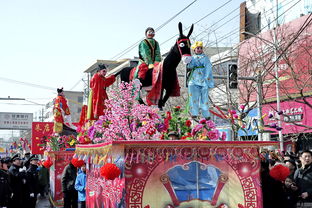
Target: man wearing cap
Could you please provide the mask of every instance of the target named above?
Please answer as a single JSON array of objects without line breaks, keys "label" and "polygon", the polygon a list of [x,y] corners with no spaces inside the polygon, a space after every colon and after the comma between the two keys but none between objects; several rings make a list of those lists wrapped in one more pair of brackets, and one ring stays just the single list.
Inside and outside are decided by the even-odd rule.
[{"label": "man wearing cap", "polygon": [[67,103],[67,99],[65,97],[63,90],[63,88],[58,88],[57,91],[57,96],[53,101],[53,107],[54,123],[53,132],[56,133],[60,133],[63,131],[63,127],[65,119],[65,116],[69,116],[70,114],[70,110]]},{"label": "man wearing cap", "polygon": [[146,38],[139,44],[139,55],[140,61],[138,65],[134,74],[134,78],[137,78],[141,80],[141,83],[143,79],[144,81],[147,71],[154,68],[154,65],[158,64],[161,60],[161,57],[159,44],[154,38],[155,34],[155,30],[151,27],[149,27],[145,30],[145,34]]},{"label": "man wearing cap", "polygon": [[105,104],[105,100],[109,98],[106,92],[106,88],[107,88],[115,82],[115,75],[112,75],[108,77],[105,77],[105,76],[107,72],[106,66],[103,64],[99,64],[99,68],[95,74],[93,76],[90,82],[90,86],[91,90],[89,95],[88,106],[87,116],[87,120],[98,120],[100,115],[104,115]]},{"label": "man wearing cap", "polygon": [[24,168],[22,168],[22,162],[20,156],[17,154],[12,157],[12,164],[10,168],[9,169],[9,176],[10,184],[12,189],[13,195],[10,202],[10,207],[18,208],[19,207],[24,207],[29,196],[28,197],[27,191],[26,176],[26,172]]},{"label": "man wearing cap", "polygon": [[188,73],[187,80],[189,99],[190,112],[193,119],[197,119],[200,115],[200,110],[203,117],[210,120],[209,103],[209,89],[214,87],[214,82],[212,74],[212,65],[207,55],[203,54],[203,42],[197,40],[191,47],[195,53],[192,57],[191,62],[187,66],[187,71]]},{"label": "man wearing cap", "polygon": [[10,200],[12,196],[12,190],[9,181],[8,166],[10,162],[10,158],[2,158],[0,161],[0,207],[8,207],[9,205]]},{"label": "man wearing cap", "polygon": [[39,159],[37,155],[32,155],[30,158],[30,165],[26,172],[27,181],[28,189],[29,194],[28,207],[33,208],[37,207],[36,206],[37,196],[39,192],[39,184],[38,167],[38,163]]}]

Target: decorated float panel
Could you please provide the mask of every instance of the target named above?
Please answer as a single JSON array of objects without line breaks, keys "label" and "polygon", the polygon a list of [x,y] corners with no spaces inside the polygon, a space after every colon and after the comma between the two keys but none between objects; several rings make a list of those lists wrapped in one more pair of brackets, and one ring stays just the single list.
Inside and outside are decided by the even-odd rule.
[{"label": "decorated float panel", "polygon": [[53,165],[51,166],[49,170],[50,178],[50,200],[54,207],[63,207],[63,197],[61,179],[63,171],[66,166],[72,158],[74,154],[74,151],[52,151],[50,152],[45,152],[45,156],[49,158],[51,161]]},{"label": "decorated float panel", "polygon": [[[262,198],[260,182],[260,165],[259,150],[260,146],[276,145],[276,142],[251,142],[199,141],[115,141],[108,143],[89,145],[76,145],[76,156],[84,159],[87,163],[87,207],[99,207],[157,208],[173,207],[186,208],[194,207],[217,208],[221,207],[242,208],[262,208]],[[106,168],[107,164],[115,164],[121,171],[121,175],[113,180],[108,180],[102,177],[103,172],[114,174],[115,168]]]}]

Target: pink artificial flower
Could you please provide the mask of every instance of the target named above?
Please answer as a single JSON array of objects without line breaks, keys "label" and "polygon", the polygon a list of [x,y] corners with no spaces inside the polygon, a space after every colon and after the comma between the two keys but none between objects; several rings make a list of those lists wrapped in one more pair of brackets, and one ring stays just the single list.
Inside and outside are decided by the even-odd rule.
[{"label": "pink artificial flower", "polygon": [[197,132],[203,128],[203,125],[201,124],[197,124],[192,130],[191,134],[192,134],[193,137]]},{"label": "pink artificial flower", "polygon": [[215,123],[211,120],[207,120],[206,122],[206,126],[207,125],[209,129],[214,129],[216,127]]},{"label": "pink artificial flower", "polygon": [[219,132],[216,128],[215,130],[209,131],[207,135],[210,140],[218,140],[219,138]]},{"label": "pink artificial flower", "polygon": [[243,110],[245,109],[245,105],[240,105],[240,109]]}]

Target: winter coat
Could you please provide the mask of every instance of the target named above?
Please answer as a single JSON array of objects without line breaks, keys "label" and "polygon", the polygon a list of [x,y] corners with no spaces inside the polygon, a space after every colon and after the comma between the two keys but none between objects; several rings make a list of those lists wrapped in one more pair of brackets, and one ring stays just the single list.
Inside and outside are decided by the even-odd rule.
[{"label": "winter coat", "polygon": [[12,190],[9,183],[9,176],[8,172],[4,170],[0,170],[0,207],[8,207],[10,198],[11,198]]},{"label": "winter coat", "polygon": [[39,193],[39,183],[38,166],[36,165],[30,164],[30,165],[26,172],[27,179],[27,183],[29,191],[29,193],[34,193],[35,195]]},{"label": "winter coat", "polygon": [[300,194],[306,192],[308,192],[308,198],[304,200],[307,201],[311,202],[312,200],[312,164],[310,164],[303,169],[303,168],[300,168],[296,170],[294,177],[295,182],[299,188],[299,190]]},{"label": "winter coat", "polygon": [[77,168],[71,163],[65,167],[63,172],[62,175],[62,180],[61,178],[62,186],[62,191],[65,192],[72,191],[76,191],[75,188],[75,182],[77,175]]},{"label": "winter coat", "polygon": [[9,177],[11,188],[12,188],[13,196],[12,201],[11,199],[12,205],[10,206],[15,207],[23,207],[29,196],[28,187],[27,189],[26,171],[24,171],[20,172],[19,170],[21,167],[13,164],[12,165],[9,169]]},{"label": "winter coat", "polygon": [[41,186],[45,186],[49,184],[49,169],[48,169],[43,166],[39,168],[39,185]]},{"label": "winter coat", "polygon": [[86,174],[80,169],[79,169],[77,177],[75,183],[75,188],[78,192],[78,201],[86,201],[86,190],[85,192],[86,184]]}]

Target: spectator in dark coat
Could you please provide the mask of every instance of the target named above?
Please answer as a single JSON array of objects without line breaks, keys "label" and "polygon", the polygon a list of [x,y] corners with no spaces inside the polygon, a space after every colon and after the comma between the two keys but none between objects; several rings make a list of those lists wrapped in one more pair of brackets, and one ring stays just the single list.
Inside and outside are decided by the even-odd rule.
[{"label": "spectator in dark coat", "polygon": [[[41,164],[40,168],[39,166],[39,190],[41,197],[43,197],[46,195],[44,194],[48,194],[49,184],[49,169],[47,169],[44,165]],[[43,159],[42,162],[44,161]]]},{"label": "spectator in dark coat", "polygon": [[0,207],[8,207],[9,205],[10,198],[12,197],[12,190],[10,186],[9,179],[8,169],[7,166],[10,162],[10,158],[4,158],[0,160]]},{"label": "spectator in dark coat", "polygon": [[273,178],[270,174],[270,170],[271,166],[269,161],[266,161],[261,163],[261,180],[262,188],[263,204],[263,208],[282,208],[286,207],[286,197],[284,193],[282,181]]},{"label": "spectator in dark coat", "polygon": [[29,194],[26,183],[27,182],[26,177],[26,168],[21,167],[22,162],[20,157],[18,156],[20,155],[14,155],[12,158],[12,164],[9,170],[9,177],[11,188],[12,188],[13,196],[10,202],[10,207],[17,208],[21,207],[25,207],[25,204],[28,198],[29,198]]},{"label": "spectator in dark coat", "polygon": [[62,189],[64,197],[64,208],[77,208],[78,206],[78,194],[76,189],[75,188],[75,182],[77,175],[77,168],[70,162],[64,169],[62,176],[61,183],[62,181]]},{"label": "spectator in dark coat", "polygon": [[297,185],[299,189],[299,193],[302,200],[305,201],[312,202],[312,164],[312,152],[307,150],[308,151],[303,151],[300,156],[300,160],[302,165],[299,169],[296,170],[294,177],[295,182]]},{"label": "spectator in dark coat", "polygon": [[32,155],[29,159],[30,162],[29,167],[26,172],[28,189],[29,191],[29,199],[27,203],[29,208],[35,208],[36,206],[37,196],[39,192],[39,186],[38,167],[38,163],[39,159],[36,155]]}]

